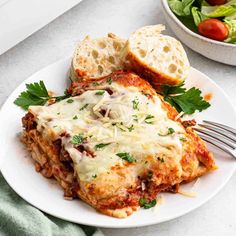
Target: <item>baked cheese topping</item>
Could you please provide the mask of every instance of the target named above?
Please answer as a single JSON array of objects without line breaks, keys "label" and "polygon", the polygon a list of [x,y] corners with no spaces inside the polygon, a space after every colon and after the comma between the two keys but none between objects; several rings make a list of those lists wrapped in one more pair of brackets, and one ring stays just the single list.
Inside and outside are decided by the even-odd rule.
[{"label": "baked cheese topping", "polygon": [[[56,139],[61,138],[62,144],[71,157],[74,164],[74,168],[79,179],[85,181],[92,181],[102,173],[107,173],[115,166],[124,166],[125,162],[131,162],[138,163],[145,162],[147,156],[160,157],[171,157],[175,163],[180,161],[182,154],[182,145],[181,138],[183,138],[185,132],[182,126],[178,123],[169,119],[166,112],[161,106],[162,100],[157,96],[150,99],[139,91],[137,87],[130,87],[126,88],[114,82],[110,87],[113,92],[111,95],[105,90],[88,90],[81,95],[69,98],[48,106],[32,106],[28,109],[36,117],[37,129],[46,137]],[[84,147],[81,151],[81,145]]]}]

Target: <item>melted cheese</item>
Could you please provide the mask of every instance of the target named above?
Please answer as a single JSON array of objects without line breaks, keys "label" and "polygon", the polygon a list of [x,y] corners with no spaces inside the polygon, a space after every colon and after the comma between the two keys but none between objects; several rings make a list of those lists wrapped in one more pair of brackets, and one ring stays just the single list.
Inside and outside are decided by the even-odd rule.
[{"label": "melted cheese", "polygon": [[[169,119],[166,112],[161,106],[162,100],[157,96],[151,100],[140,92],[134,87],[125,88],[115,83],[110,86],[114,92],[111,96],[105,91],[103,95],[97,95],[97,90],[90,90],[85,92],[81,95],[64,100],[48,106],[31,106],[29,110],[35,115],[37,123],[37,128],[44,136],[50,138],[62,138],[62,144],[72,158],[77,175],[80,180],[87,181],[93,181],[95,176],[110,171],[112,167],[117,165],[122,167],[125,161],[115,154],[125,152],[130,153],[137,163],[144,161],[147,156],[170,156],[176,162],[180,161],[182,154],[182,145],[180,139],[185,132],[180,124]],[[73,135],[83,134],[86,139],[85,147],[94,152],[94,157],[89,156],[86,152],[80,152],[71,142]],[[100,149],[96,150],[95,146],[102,143],[110,144]],[[174,129],[175,133],[167,135],[169,127]],[[59,137],[66,132],[67,136]]]}]

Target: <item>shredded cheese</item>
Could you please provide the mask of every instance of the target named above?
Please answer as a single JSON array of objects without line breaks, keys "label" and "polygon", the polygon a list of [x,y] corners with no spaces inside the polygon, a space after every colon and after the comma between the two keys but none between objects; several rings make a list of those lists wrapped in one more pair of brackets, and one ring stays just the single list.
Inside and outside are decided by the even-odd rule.
[{"label": "shredded cheese", "polygon": [[[156,154],[171,156],[171,161],[178,164],[182,154],[182,144],[179,139],[185,132],[182,126],[177,122],[173,121],[168,118],[167,113],[161,106],[162,100],[157,96],[151,101],[136,88],[130,87],[125,88],[115,83],[111,85],[116,92],[110,96],[106,91],[102,97],[96,95],[97,90],[86,91],[82,95],[71,98],[73,102],[68,104],[65,99],[49,106],[31,106],[30,108],[33,113],[37,117],[38,129],[46,135],[52,134],[56,137],[61,138],[61,133],[65,132],[71,136],[68,138],[62,138],[62,144],[69,153],[73,154],[71,157],[74,163],[78,178],[85,181],[94,181],[94,174],[98,179],[100,174],[107,173],[114,165],[121,165],[125,161],[115,154],[122,152],[127,152],[136,160],[140,162],[145,159],[147,155],[153,155],[154,159]],[[70,139],[74,136],[82,133],[85,138],[87,147],[94,152],[94,157],[92,158],[84,152],[80,152],[73,146],[69,145]],[[169,128],[175,130],[174,134],[162,136],[158,135],[167,133]],[[140,169],[138,164],[134,172],[138,176]],[[133,105],[134,99],[138,105],[137,110]],[[152,117],[151,122],[146,122],[147,117]],[[100,144],[101,148],[96,149],[95,146]],[[79,119],[73,119],[76,115]]]}]

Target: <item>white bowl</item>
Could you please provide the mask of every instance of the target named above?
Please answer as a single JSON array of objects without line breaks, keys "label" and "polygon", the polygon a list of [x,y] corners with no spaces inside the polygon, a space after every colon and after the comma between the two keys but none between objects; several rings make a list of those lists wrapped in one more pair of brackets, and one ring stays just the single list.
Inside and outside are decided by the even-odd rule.
[{"label": "white bowl", "polygon": [[162,0],[162,6],[165,17],[168,23],[172,30],[180,40],[190,48],[195,51],[205,56],[206,57],[219,62],[231,65],[236,66],[236,45],[217,41],[215,40],[209,39],[198,34],[192,31],[185,26],[175,15],[171,10],[169,7],[168,2],[167,0]]}]

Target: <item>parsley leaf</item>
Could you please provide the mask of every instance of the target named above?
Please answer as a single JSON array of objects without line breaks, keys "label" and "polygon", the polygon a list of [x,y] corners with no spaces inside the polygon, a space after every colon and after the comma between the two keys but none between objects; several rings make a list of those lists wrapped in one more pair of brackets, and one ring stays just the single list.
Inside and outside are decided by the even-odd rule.
[{"label": "parsley leaf", "polygon": [[49,96],[48,92],[45,86],[43,81],[38,82],[40,83],[36,83],[26,84],[26,87],[29,93],[35,96],[42,97],[49,97]]},{"label": "parsley leaf", "polygon": [[180,137],[179,140],[183,142],[187,140],[185,137]]},{"label": "parsley leaf", "polygon": [[167,136],[172,134],[176,132],[175,131],[173,128],[168,128],[168,130],[166,134],[160,134],[160,133],[157,135],[162,136]]},{"label": "parsley leaf", "polygon": [[108,78],[107,81],[108,84],[111,85],[113,81],[112,78]]},{"label": "parsley leaf", "polygon": [[136,98],[132,101],[133,105],[133,109],[135,110],[139,110],[139,106],[138,108],[139,104],[139,102],[137,98]]},{"label": "parsley leaf", "polygon": [[17,106],[19,106],[25,110],[27,110],[29,106],[34,105],[43,105],[49,100],[47,99],[38,97],[31,94],[27,92],[22,92],[19,96],[14,102]]},{"label": "parsley leaf", "polygon": [[138,122],[138,116],[136,115],[132,115],[133,118],[134,116],[133,120],[137,122]]},{"label": "parsley leaf", "polygon": [[89,104],[87,104],[83,105],[80,109],[81,112],[83,110],[86,109]]},{"label": "parsley leaf", "polygon": [[134,125],[133,124],[129,127],[126,128],[130,131],[128,132],[132,132],[134,129]]},{"label": "parsley leaf", "polygon": [[135,161],[135,160],[132,155],[129,154],[131,153],[124,152],[122,153],[117,153],[116,155],[122,159],[127,161],[131,163]]},{"label": "parsley leaf", "polygon": [[14,102],[14,104],[15,104],[26,110],[27,110],[29,106],[34,105],[43,105],[50,99],[54,99],[57,101],[67,98],[69,95],[66,90],[65,95],[61,96],[53,97],[49,95],[47,90],[43,81],[38,82],[40,83],[34,82],[36,83],[26,84],[26,86],[27,90],[21,93],[18,97]]},{"label": "parsley leaf", "polygon": [[149,124],[153,124],[153,118],[156,118],[152,115],[147,115],[147,116],[144,121],[145,123]]},{"label": "parsley leaf", "polygon": [[172,105],[179,112],[183,111],[186,114],[193,114],[196,110],[201,111],[206,109],[211,105],[206,101],[205,101],[201,95],[201,91],[197,88],[193,87],[191,89],[187,90],[183,87],[184,85],[183,83],[178,86],[174,86],[164,85],[161,86],[161,93],[164,97],[164,100]]},{"label": "parsley leaf", "polygon": [[184,83],[181,83],[181,84],[177,86],[163,85],[161,87],[161,91],[164,96],[166,96],[172,94],[181,94],[185,92],[186,90],[187,89],[183,87],[184,85]]},{"label": "parsley leaf", "polygon": [[94,94],[97,95],[102,95],[106,92],[104,91],[98,91]]},{"label": "parsley leaf", "polygon": [[67,103],[73,103],[75,101],[73,99],[69,99],[68,98]]},{"label": "parsley leaf", "polygon": [[156,199],[151,200],[153,201],[147,202],[144,198],[140,198],[139,203],[139,205],[145,209],[148,209],[154,207],[156,204]]},{"label": "parsley leaf", "polygon": [[92,176],[93,179],[97,178],[97,174],[95,174],[93,175]]},{"label": "parsley leaf", "polygon": [[83,143],[85,139],[82,133],[81,134],[75,135],[73,137],[71,141],[70,142],[70,143],[75,145]]},{"label": "parsley leaf", "polygon": [[74,120],[78,119],[78,116],[76,114],[73,118]]},{"label": "parsley leaf", "polygon": [[99,150],[111,144],[109,143],[102,143],[95,145],[95,149],[98,150]]}]

